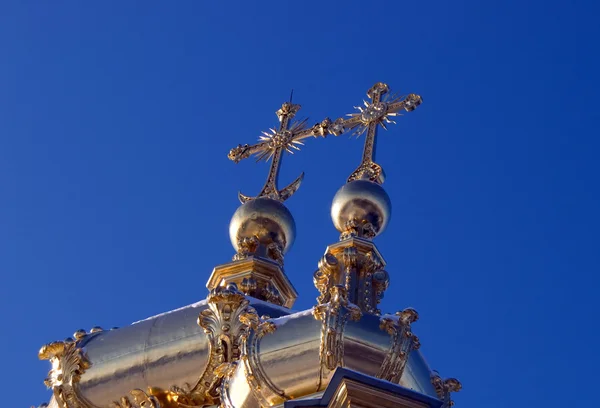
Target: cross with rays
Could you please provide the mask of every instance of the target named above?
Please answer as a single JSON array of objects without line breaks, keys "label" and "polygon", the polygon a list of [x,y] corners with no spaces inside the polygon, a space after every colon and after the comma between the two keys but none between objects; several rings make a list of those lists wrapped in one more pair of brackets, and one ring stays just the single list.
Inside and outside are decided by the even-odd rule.
[{"label": "cross with rays", "polygon": [[360,179],[366,179],[382,185],[384,178],[384,173],[382,167],[374,161],[378,126],[380,125],[387,130],[386,124],[397,123],[390,118],[400,115],[399,110],[412,111],[422,103],[422,98],[415,94],[410,94],[404,98],[394,95],[388,95],[389,89],[387,84],[378,82],[366,93],[372,102],[363,101],[365,106],[354,107],[359,111],[348,115],[348,119],[338,118],[333,125],[342,126],[344,131],[355,129],[353,135],[358,137],[367,132],[361,164],[348,178],[348,182]]},{"label": "cross with rays", "polygon": [[337,129],[328,118],[310,128],[306,128],[307,119],[290,123],[302,106],[289,102],[285,102],[276,113],[280,122],[279,129],[273,128],[263,133],[259,138],[259,142],[253,145],[238,145],[229,152],[228,158],[236,163],[252,155],[257,155],[257,162],[263,160],[272,160],[267,180],[259,194],[255,197],[250,197],[238,192],[238,197],[242,203],[261,197],[266,197],[282,202],[292,196],[299,187],[304,176],[304,172],[290,184],[281,190],[278,189],[277,185],[282,156],[284,150],[292,154],[300,148],[303,144],[302,140],[311,137],[324,137],[328,134],[334,134],[333,129]]}]

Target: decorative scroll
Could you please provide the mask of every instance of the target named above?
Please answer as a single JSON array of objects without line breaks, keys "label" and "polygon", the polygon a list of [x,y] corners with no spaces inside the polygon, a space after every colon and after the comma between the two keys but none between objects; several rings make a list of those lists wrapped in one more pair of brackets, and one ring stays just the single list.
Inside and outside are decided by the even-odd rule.
[{"label": "decorative scroll", "polygon": [[454,378],[450,378],[443,380],[437,371],[433,371],[431,375],[431,381],[435,389],[438,396],[444,403],[442,408],[448,408],[453,407],[454,403],[451,398],[451,393],[460,391],[462,389],[462,385],[458,379]]},{"label": "decorative scroll", "polygon": [[76,331],[73,336],[75,338],[68,338],[63,341],[56,341],[43,346],[38,353],[39,360],[49,360],[52,366],[44,383],[52,390],[58,405],[62,408],[90,408],[91,406],[80,394],[78,390],[78,384],[81,377],[84,373],[91,365],[84,352],[81,347],[82,340],[99,333],[103,331],[102,327],[96,326],[91,329],[89,333],[81,329]]},{"label": "decorative scroll", "polygon": [[321,295],[316,299],[319,305],[329,302],[331,296],[330,289],[335,285],[340,273],[340,267],[337,258],[330,253],[326,253],[318,263],[318,269],[313,276],[313,283]]},{"label": "decorative scroll", "polygon": [[233,257],[232,261],[238,261],[246,259],[250,256],[254,255],[259,245],[259,239],[255,235],[251,237],[246,237],[238,240],[238,249],[237,253]]},{"label": "decorative scroll", "polygon": [[347,292],[346,288],[341,285],[335,285],[330,289],[329,302],[318,305],[313,309],[313,314],[316,319],[322,322],[320,353],[320,369],[318,389],[320,389],[324,377],[327,371],[331,371],[338,367],[343,365],[344,346],[343,339],[344,328],[349,317],[354,321],[360,320],[362,313],[359,307],[348,301]]},{"label": "decorative scroll", "polygon": [[275,396],[279,398],[283,401],[290,398],[283,393],[283,391],[277,388],[267,376],[260,362],[259,355],[259,342],[266,335],[274,332],[277,326],[269,320],[268,316],[259,317],[256,313],[247,313],[239,318],[250,328],[242,338],[242,351],[240,360],[235,361],[229,364],[221,370],[223,379],[220,388],[220,395],[221,407],[226,408],[236,408],[232,402],[229,394],[233,391],[230,387],[232,377],[239,368],[242,367],[246,378],[254,396],[261,404],[261,406],[267,407],[272,405],[267,401],[266,396]]},{"label": "decorative scroll", "polygon": [[359,237],[363,238],[370,239],[374,238],[377,234],[377,232],[372,224],[368,222],[362,222],[354,218],[347,221],[344,227],[344,231],[340,235],[340,241],[342,241],[352,237]]},{"label": "decorative scroll", "polygon": [[380,329],[385,330],[392,338],[391,346],[381,367],[377,377],[394,383],[399,383],[409,356],[410,352],[419,348],[420,344],[418,338],[411,331],[411,324],[415,322],[418,318],[417,312],[412,308],[408,308],[398,313],[393,317],[385,316],[380,319]]},{"label": "decorative scroll", "polygon": [[275,332],[277,326],[272,322],[266,319],[268,315],[260,319],[254,319],[251,323],[251,329],[243,342],[242,353],[241,360],[244,366],[246,377],[255,396],[261,402],[261,406],[267,407],[271,405],[265,400],[265,395],[277,396],[283,401],[289,399],[282,390],[277,387],[266,374],[259,358],[259,344],[261,339],[266,335]]},{"label": "decorative scroll", "polygon": [[162,408],[157,398],[151,395],[149,395],[143,391],[139,389],[135,389],[130,392],[130,396],[126,396],[121,398],[119,402],[114,402],[108,406],[111,408]]},{"label": "decorative scroll", "polygon": [[220,395],[221,408],[236,408],[231,401],[229,397],[228,393],[231,389],[230,384],[232,377],[238,367],[239,361],[235,361],[224,366],[220,373],[222,376],[222,380],[219,393]]},{"label": "decorative scroll", "polygon": [[174,387],[170,391],[176,395],[177,406],[183,407],[192,406],[190,407],[213,405],[218,404],[219,398],[219,393],[218,389],[223,375],[219,367],[239,359],[243,339],[247,334],[251,323],[257,316],[256,311],[252,308],[243,293],[238,290],[236,285],[232,283],[224,287],[215,287],[207,297],[208,308],[202,311],[198,319],[198,323],[204,330],[209,340],[210,352],[208,365],[195,386],[186,388]]},{"label": "decorative scroll", "polygon": [[39,358],[43,360],[49,360],[52,366],[47,377],[44,382],[51,389],[58,403],[61,408],[88,408],[89,406],[79,395],[77,391],[77,384],[81,376],[90,365],[89,361],[75,340],[69,339],[63,341],[53,342],[43,346],[39,353]]}]

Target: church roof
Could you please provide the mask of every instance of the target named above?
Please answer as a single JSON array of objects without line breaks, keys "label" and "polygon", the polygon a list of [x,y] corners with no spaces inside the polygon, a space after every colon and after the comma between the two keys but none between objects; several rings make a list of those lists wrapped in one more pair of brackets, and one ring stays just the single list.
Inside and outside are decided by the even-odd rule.
[{"label": "church roof", "polygon": [[[413,93],[401,99],[390,95],[388,85],[377,83],[366,93],[370,100],[347,118],[325,119],[309,128],[304,121],[292,121],[301,106],[288,101],[276,113],[281,126],[264,133],[256,145],[238,145],[228,155],[235,163],[252,155],[272,161],[266,183],[255,198],[240,193],[241,204],[230,223],[230,236],[235,252],[233,261],[216,266],[207,283],[209,294],[205,300],[139,321],[121,329],[77,331],[72,338],[47,344],[39,351],[39,357],[53,364],[45,383],[54,391],[50,406],[64,408],[110,407],[124,408],[139,407],[184,408],[217,405],[232,407],[308,406],[328,406],[342,383],[347,392],[370,392],[388,402],[409,400],[430,408],[451,406],[450,392],[460,390],[460,383],[454,379],[443,380],[428,366],[419,350],[420,342],[411,327],[419,315],[410,307],[393,314],[381,314],[378,305],[389,283],[385,262],[373,240],[386,228],[391,216],[391,201],[382,186],[384,175],[382,167],[374,161],[377,129],[391,123],[399,111],[411,111],[421,104],[421,97]],[[285,188],[279,189],[278,178],[281,155],[286,151],[298,150],[305,139],[339,135],[348,131],[366,135],[362,161],[334,197],[331,211],[333,223],[340,233],[340,240],[328,246],[312,279],[320,294],[314,307],[295,313],[291,308],[298,294],[284,272],[284,255],[291,247],[295,237],[295,221],[283,202],[299,189],[302,175]]]}]

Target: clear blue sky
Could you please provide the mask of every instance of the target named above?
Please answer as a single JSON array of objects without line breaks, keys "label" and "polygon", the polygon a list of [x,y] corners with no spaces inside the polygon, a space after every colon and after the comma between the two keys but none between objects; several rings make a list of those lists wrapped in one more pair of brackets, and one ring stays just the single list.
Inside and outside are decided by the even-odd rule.
[{"label": "clear blue sky", "polygon": [[[346,2],[337,6],[327,2],[145,2],[7,1],[0,3],[0,252],[3,368],[0,377],[11,389],[3,395],[3,407],[36,405],[50,397],[42,382],[50,366],[37,360],[37,349],[46,342],[65,338],[80,328],[123,326],[131,322],[205,298],[205,283],[213,267],[232,258],[227,225],[238,204],[237,190],[256,195],[265,180],[268,165],[247,160],[235,166],[225,155],[237,143],[253,143],[261,131],[277,124],[274,112],[294,88],[294,99],[312,122],[349,113],[375,81],[384,81],[401,93],[417,92],[425,103],[380,137],[378,160],[388,173],[385,185],[395,209],[389,229],[376,240],[387,262],[392,281],[381,309],[392,312],[412,305],[421,315],[415,326],[428,362],[445,376],[457,376],[465,387],[455,398],[458,407],[543,406],[547,408],[597,404],[599,332],[596,328],[600,263],[598,249],[599,209],[598,174],[599,7],[591,1],[432,1]],[[327,245],[338,238],[328,215],[332,196],[359,161],[363,141],[342,137],[308,141],[302,152],[284,161],[280,184],[291,182],[303,169],[307,173],[302,187],[287,203],[298,224],[297,242],[286,258],[286,271],[301,295],[294,308],[309,308],[316,297],[311,276]]]}]

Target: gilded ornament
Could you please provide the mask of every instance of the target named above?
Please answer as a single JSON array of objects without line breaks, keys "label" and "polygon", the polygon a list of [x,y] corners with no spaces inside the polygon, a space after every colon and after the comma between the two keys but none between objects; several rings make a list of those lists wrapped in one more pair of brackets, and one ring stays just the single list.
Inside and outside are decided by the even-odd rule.
[{"label": "gilded ornament", "polygon": [[255,255],[229,263],[217,266],[212,273],[206,286],[210,290],[220,286],[225,286],[231,283],[235,283],[243,294],[278,305],[284,306],[290,308],[297,297],[297,293],[285,273],[281,265],[270,259]]},{"label": "gilded ornament", "polygon": [[233,258],[234,261],[242,260],[247,258],[255,253],[259,245],[259,241],[258,237],[254,235],[255,236],[243,237],[238,240],[237,251]]},{"label": "gilded ornament", "polygon": [[415,94],[410,94],[404,98],[389,94],[389,86],[378,81],[367,93],[371,102],[363,101],[363,106],[355,107],[359,112],[348,114],[349,118],[344,120],[340,118],[336,122],[340,124],[343,132],[354,130],[353,135],[358,137],[367,132],[361,163],[358,168],[348,177],[348,182],[363,179],[382,184],[385,178],[383,170],[379,164],[375,163],[375,154],[377,131],[379,126],[387,129],[386,124],[396,123],[391,119],[399,114],[400,110],[412,111],[422,103],[422,98]]},{"label": "gilded ornament", "polygon": [[278,263],[282,267],[284,263],[283,249],[281,245],[275,242],[271,242],[267,247],[267,256],[271,259]]},{"label": "gilded ornament", "polygon": [[380,257],[374,251],[369,251],[364,256],[362,271],[362,276],[364,276],[359,285],[360,289],[364,292],[364,303],[358,302],[361,307],[369,313],[375,314],[379,315],[381,313],[377,306],[380,302],[389,284],[389,274],[383,269],[384,265]]},{"label": "gilded ornament", "polygon": [[391,382],[398,383],[402,376],[411,351],[418,349],[420,345],[418,338],[411,331],[411,324],[415,322],[418,318],[418,314],[413,308],[407,308],[400,312],[397,312],[395,316],[385,316],[380,319],[380,328],[388,333],[392,337],[390,348],[377,376],[377,377]]},{"label": "gilded ornament", "polygon": [[120,399],[119,402],[113,402],[110,406],[110,408],[161,408],[161,405],[156,397],[145,392],[139,389],[135,389],[130,392],[130,396],[125,396]]},{"label": "gilded ornament", "polygon": [[257,290],[258,286],[256,279],[252,278],[244,278],[240,286],[241,291],[246,295],[249,295]]},{"label": "gilded ornament", "polygon": [[[385,229],[391,217],[391,201],[381,186],[384,180],[383,168],[374,161],[378,126],[384,127],[401,110],[412,111],[422,102],[414,93],[405,98],[388,97],[389,90],[386,84],[377,83],[368,91],[369,101],[348,119],[324,120],[309,128],[306,120],[291,122],[301,107],[289,101],[276,111],[280,126],[264,133],[256,145],[239,145],[228,153],[236,163],[255,154],[259,160],[272,160],[266,182],[256,198],[238,194],[242,204],[231,219],[230,236],[236,252],[231,263],[217,266],[207,284],[209,291],[205,309],[199,313],[198,324],[203,330],[191,329],[183,321],[196,312],[188,308],[143,324],[136,339],[154,331],[158,336],[147,335],[142,351],[132,353],[124,364],[105,365],[107,345],[116,345],[114,351],[129,351],[131,338],[115,336],[100,346],[88,338],[103,332],[101,327],[75,331],[72,339],[51,343],[40,350],[40,358],[49,359],[53,365],[46,382],[53,390],[59,408],[95,408],[79,392],[78,385],[81,377],[90,366],[83,343],[93,358],[99,357],[98,370],[87,374],[81,388],[91,400],[101,394],[91,383],[118,381],[126,375],[140,387],[145,387],[144,381],[157,382],[166,388],[134,389],[124,396],[112,386],[98,389],[105,390],[101,406],[114,399],[111,408],[197,408],[220,405],[225,408],[281,406],[287,400],[305,397],[323,390],[337,368],[345,366],[399,384],[411,352],[419,347],[419,341],[410,328],[419,315],[411,308],[383,317],[377,307],[389,284],[385,262],[371,240]],[[341,241],[329,246],[312,278],[319,293],[316,306],[312,310],[289,314],[278,308],[259,305],[281,317],[259,316],[249,302],[249,296],[287,307],[292,306],[297,294],[283,271],[284,253],[289,250],[295,237],[295,223],[289,211],[282,203],[298,189],[303,175],[279,191],[278,177],[284,150],[293,154],[306,138],[340,134],[353,129],[356,136],[367,133],[362,161],[333,199],[332,216]],[[405,397],[350,378],[343,380],[332,401],[335,406],[357,405],[373,407],[424,406],[422,401],[411,401]],[[460,381],[453,379],[442,380],[436,372],[430,379],[445,408],[452,406],[450,393],[461,389]],[[431,386],[420,387],[430,376],[418,352],[410,360],[415,387],[433,395]],[[207,367],[181,387],[183,375],[189,375],[190,360]],[[174,335],[166,328],[185,328]],[[171,348],[152,347],[169,342]],[[179,347],[183,341],[193,347]],[[109,373],[98,378],[97,371]],[[263,343],[264,337],[277,332]]]},{"label": "gilded ornament", "polygon": [[261,406],[267,407],[272,405],[267,400],[267,396],[278,401],[284,401],[289,398],[283,391],[277,388],[266,374],[259,358],[259,344],[261,339],[266,335],[274,332],[277,327],[274,323],[268,320],[268,316],[259,317],[255,312],[248,312],[240,316],[240,319],[249,329],[242,338],[241,358],[231,363],[221,371],[223,377],[220,389],[220,396],[221,406],[227,408],[234,408],[234,404],[231,402],[229,394],[232,390],[229,385],[232,377],[235,373],[237,368],[241,366],[247,381],[251,388],[251,391],[257,400],[261,401]]},{"label": "gilded ornament", "polygon": [[73,336],[75,340],[80,340],[87,336],[87,332],[84,330],[82,329],[78,329],[73,335]]},{"label": "gilded ornament", "polygon": [[340,266],[336,257],[330,253],[326,253],[318,263],[318,269],[313,276],[313,282],[320,294],[320,295],[317,299],[318,304],[328,303],[330,299],[330,290],[331,288],[339,278],[340,272]]},{"label": "gilded ornament", "polygon": [[239,145],[229,152],[228,158],[236,163],[253,155],[257,155],[257,161],[266,160],[272,160],[266,183],[256,197],[247,196],[241,193],[238,194],[240,201],[244,203],[260,197],[267,197],[282,202],[289,198],[299,187],[304,175],[304,172],[290,184],[281,190],[278,189],[277,184],[282,157],[284,151],[292,154],[300,149],[303,144],[303,140],[309,137],[324,137],[334,131],[330,130],[331,122],[328,118],[310,128],[306,127],[307,119],[291,122],[302,106],[290,102],[284,103],[276,113],[280,123],[278,129],[273,128],[261,135],[257,144],[251,145]]},{"label": "gilded ornament", "polygon": [[[38,357],[42,360],[49,360],[52,365],[48,375],[44,382],[48,387],[52,389],[57,402],[61,408],[88,408],[89,405],[79,394],[77,386],[81,376],[90,366],[90,364],[83,351],[79,346],[78,341],[69,338],[64,341],[59,341],[50,343],[42,347],[39,352]],[[79,335],[80,339],[86,337]],[[79,330],[77,333],[81,334]]]},{"label": "gilded ornament", "polygon": [[438,396],[444,403],[443,408],[449,408],[453,406],[454,402],[451,398],[451,393],[460,391],[462,389],[462,385],[458,379],[454,378],[442,379],[437,371],[433,371],[431,374],[431,381],[435,389]]},{"label": "gilded ornament", "polygon": [[318,305],[329,302],[331,289],[337,285],[344,286],[349,301],[359,307],[362,312],[378,315],[381,313],[377,307],[384,295],[389,283],[389,275],[384,269],[385,263],[374,245],[371,241],[356,237],[352,237],[329,247],[325,255],[319,262],[319,267],[313,276],[313,281],[320,295],[317,299]]},{"label": "gilded ornament", "polygon": [[334,285],[330,290],[330,297],[329,302],[315,306],[313,310],[313,314],[316,319],[322,322],[321,335],[320,358],[319,384],[317,389],[321,389],[321,384],[327,372],[333,371],[338,367],[343,365],[344,345],[343,335],[345,326],[348,319],[355,321],[360,320],[362,313],[359,307],[348,301],[348,296],[346,288],[341,285]]},{"label": "gilded ornament", "polygon": [[263,406],[270,406],[265,395],[268,395],[271,399],[276,398],[280,403],[290,398],[273,383],[266,373],[260,361],[259,342],[266,335],[275,332],[277,326],[271,321],[253,317],[250,324],[251,329],[243,340],[241,360],[243,364],[247,380],[251,386],[253,393],[258,400],[261,401]]},{"label": "gilded ornament", "polygon": [[178,406],[204,406],[217,404],[219,400],[219,388],[223,370],[219,368],[240,358],[241,344],[252,324],[256,312],[251,306],[243,293],[239,291],[236,285],[231,283],[225,287],[221,286],[212,289],[207,298],[208,308],[202,311],[198,319],[198,323],[204,330],[209,340],[210,352],[208,365],[196,384],[188,389],[174,387],[170,390],[177,395]]}]

